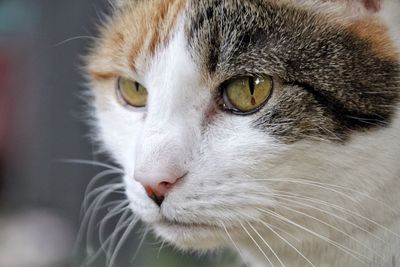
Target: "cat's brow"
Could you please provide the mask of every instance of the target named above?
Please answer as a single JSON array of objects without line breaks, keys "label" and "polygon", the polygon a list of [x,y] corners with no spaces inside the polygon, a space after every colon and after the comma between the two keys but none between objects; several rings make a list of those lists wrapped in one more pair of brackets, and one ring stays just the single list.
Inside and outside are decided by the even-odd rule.
[{"label": "cat's brow", "polygon": [[108,27],[102,28],[102,42],[97,43],[91,54],[97,56],[88,58],[88,72],[91,77],[96,80],[107,80],[124,75],[128,71],[136,73],[146,66],[159,48],[165,46],[170,39],[180,13],[185,7],[186,0],[146,0],[128,4],[121,9],[117,9],[109,23]]},{"label": "cat's brow", "polygon": [[143,54],[147,57],[153,57],[158,47],[166,44],[171,36],[171,32],[176,23],[179,12],[184,8],[185,0],[153,0],[151,1],[144,1],[139,4],[143,6],[136,7],[133,11],[138,11],[133,15],[137,17],[137,22],[141,25],[137,28],[141,29],[141,32],[133,42],[130,49],[128,60],[133,71],[137,70],[136,62],[138,57]]}]

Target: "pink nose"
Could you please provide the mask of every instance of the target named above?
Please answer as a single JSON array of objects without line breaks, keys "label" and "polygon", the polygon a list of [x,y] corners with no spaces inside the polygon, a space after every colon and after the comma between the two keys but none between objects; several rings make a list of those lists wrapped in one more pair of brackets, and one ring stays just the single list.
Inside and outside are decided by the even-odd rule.
[{"label": "pink nose", "polygon": [[[160,207],[165,197],[168,192],[178,180],[180,178],[179,175],[164,175],[144,174],[135,173],[135,180],[142,184],[145,189],[148,196]],[[158,178],[163,177],[165,178]]]}]

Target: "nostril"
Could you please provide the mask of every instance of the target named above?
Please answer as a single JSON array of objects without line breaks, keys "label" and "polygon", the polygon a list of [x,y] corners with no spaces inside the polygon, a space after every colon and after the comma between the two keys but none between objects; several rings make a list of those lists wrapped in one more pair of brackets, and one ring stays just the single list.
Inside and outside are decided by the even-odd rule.
[{"label": "nostril", "polygon": [[159,193],[159,192],[154,190],[152,187],[146,185],[145,190],[149,198],[153,200],[159,207],[161,206],[163,201],[164,201],[164,194]]},{"label": "nostril", "polygon": [[158,206],[162,206],[161,205],[164,200],[165,196],[172,186],[174,184],[167,182],[163,181],[165,182],[160,182],[157,186],[143,185],[147,194],[151,200],[152,199]]}]

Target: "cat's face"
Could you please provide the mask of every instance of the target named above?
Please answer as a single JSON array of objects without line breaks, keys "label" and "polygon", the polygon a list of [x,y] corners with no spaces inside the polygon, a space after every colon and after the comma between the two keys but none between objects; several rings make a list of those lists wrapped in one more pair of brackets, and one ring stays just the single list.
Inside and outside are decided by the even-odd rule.
[{"label": "cat's face", "polygon": [[[301,4],[294,1],[180,0],[125,0],[103,28],[101,37],[89,57],[88,66],[95,102],[96,116],[100,139],[125,172],[124,179],[132,210],[160,236],[182,248],[210,248],[229,242],[229,232],[233,238],[243,236],[243,227],[250,229],[248,223],[275,222],[269,211],[294,220],[303,216],[282,208],[282,204],[300,197],[313,197],[350,206],[355,204],[344,196],[323,188],[327,183],[345,186],[356,185],[358,189],[368,191],[378,172],[385,179],[384,171],[394,164],[393,155],[370,154],[374,150],[388,147],[387,139],[394,136],[386,129],[394,123],[399,94],[399,68],[398,57],[383,24],[376,18],[364,19],[368,11],[360,11],[361,7],[351,5],[352,10],[335,3],[315,4],[307,0]],[[162,182],[164,199],[160,207],[148,195],[149,191],[155,191]],[[140,84],[142,94],[125,92]]]}]

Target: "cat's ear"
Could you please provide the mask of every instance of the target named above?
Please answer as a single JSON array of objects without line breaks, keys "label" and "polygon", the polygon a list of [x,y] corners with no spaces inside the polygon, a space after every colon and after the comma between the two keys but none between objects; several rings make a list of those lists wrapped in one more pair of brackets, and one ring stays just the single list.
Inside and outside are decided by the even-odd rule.
[{"label": "cat's ear", "polygon": [[381,8],[381,4],[382,0],[327,0],[330,1],[343,2],[355,12],[363,13],[367,12],[368,13],[374,13],[379,12]]},{"label": "cat's ear", "polygon": [[376,12],[380,11],[381,7],[381,0],[362,0],[362,3],[367,10],[371,12]]},{"label": "cat's ear", "polygon": [[[329,10],[335,9],[335,7],[343,13],[350,16],[359,16],[377,13],[381,10],[383,0],[294,0],[295,2],[319,9],[320,11]],[[391,1],[387,0],[385,1]]]},{"label": "cat's ear", "polygon": [[[296,2],[309,7],[323,13],[335,13],[343,18],[348,17],[350,20],[362,17],[367,16],[373,15],[381,11],[384,0],[293,0]],[[385,0],[390,1],[392,0]]]}]

